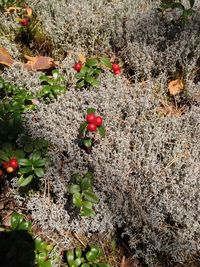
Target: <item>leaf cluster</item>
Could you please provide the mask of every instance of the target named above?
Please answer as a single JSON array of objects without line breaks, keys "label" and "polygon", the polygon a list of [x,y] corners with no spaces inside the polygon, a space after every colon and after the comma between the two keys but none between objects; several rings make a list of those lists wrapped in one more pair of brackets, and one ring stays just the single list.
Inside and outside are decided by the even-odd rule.
[{"label": "leaf cluster", "polygon": [[100,261],[100,257],[104,255],[103,254],[102,250],[99,246],[93,245],[92,245],[88,248],[90,249],[82,250],[80,248],[76,248],[73,250],[68,250],[66,254],[66,256],[69,267],[110,267],[110,265],[106,263],[104,263]]},{"label": "leaf cluster", "polygon": [[14,6],[12,5],[18,6],[22,4],[24,4],[25,1],[23,0],[0,0],[0,7]]},{"label": "leaf cluster", "polygon": [[103,72],[102,65],[103,65],[111,69],[112,68],[112,64],[110,62],[109,58],[105,57],[101,57],[103,58],[90,58],[86,60],[85,65],[81,68],[80,72],[76,73],[75,76],[78,80],[76,84],[76,87],[79,88],[88,87],[86,86],[98,87],[101,81],[97,80],[98,75]]},{"label": "leaf cluster", "polygon": [[191,17],[195,12],[193,8],[194,4],[195,4],[195,0],[189,0],[190,6],[191,7],[187,9],[181,2],[183,1],[179,0],[172,0],[166,1],[168,0],[163,0],[161,3],[159,8],[157,9],[163,13],[165,11],[176,9],[178,9],[182,11],[182,12],[178,20],[179,23],[184,25],[184,24],[188,22],[189,17]]},{"label": "leaf cluster", "polygon": [[87,172],[84,176],[82,176],[78,174],[73,174],[71,178],[73,182],[70,186],[69,191],[69,192],[72,196],[72,201],[75,206],[76,207],[80,209],[80,216],[87,216],[92,217],[96,214],[95,213],[93,209],[93,205],[98,203],[99,202],[99,198],[97,197],[93,191],[93,175],[91,172]]},{"label": "leaf cluster", "polygon": [[59,95],[65,93],[67,89],[66,88],[64,85],[64,77],[60,74],[58,70],[54,70],[52,71],[52,75],[51,77],[44,75],[40,76],[40,80],[42,84],[42,88],[37,95],[38,99],[41,99],[46,101],[47,103],[53,101]]}]

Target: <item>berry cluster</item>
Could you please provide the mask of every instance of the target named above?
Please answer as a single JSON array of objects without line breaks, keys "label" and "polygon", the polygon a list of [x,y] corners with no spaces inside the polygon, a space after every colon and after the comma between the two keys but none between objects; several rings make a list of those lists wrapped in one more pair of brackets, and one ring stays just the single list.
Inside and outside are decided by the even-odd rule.
[{"label": "berry cluster", "polygon": [[117,75],[120,74],[121,70],[121,68],[119,64],[115,63],[113,64],[112,65],[112,70],[116,76]]},{"label": "berry cluster", "polygon": [[96,128],[99,127],[102,125],[103,121],[101,116],[95,116],[95,114],[94,113],[88,114],[87,113],[86,120],[87,124],[88,122],[87,129],[90,132],[94,132],[98,129]]},{"label": "berry cluster", "polygon": [[[4,164],[2,164],[4,171],[5,169],[7,173],[12,173],[19,167],[17,159],[13,158],[11,159],[9,160],[11,161],[6,161],[2,163]],[[0,175],[4,174],[3,173],[2,169],[1,171],[0,169]]]}]

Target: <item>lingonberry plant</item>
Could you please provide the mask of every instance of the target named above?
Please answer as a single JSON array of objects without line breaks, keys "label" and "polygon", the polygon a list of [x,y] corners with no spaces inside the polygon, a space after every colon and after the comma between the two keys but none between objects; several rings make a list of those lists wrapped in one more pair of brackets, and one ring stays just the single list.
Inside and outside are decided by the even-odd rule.
[{"label": "lingonberry plant", "polygon": [[96,245],[90,245],[89,247],[83,250],[81,248],[77,248],[70,250],[67,251],[66,256],[69,267],[74,267],[78,266],[85,267],[110,267],[110,265],[101,261],[101,256],[102,258],[103,254],[102,248]]},{"label": "lingonberry plant", "polygon": [[121,64],[113,64],[111,63],[109,58],[107,57],[100,57],[98,58],[91,58],[87,59],[84,65],[80,63],[79,62],[74,65],[74,69],[78,72],[74,75],[78,80],[76,84],[77,89],[78,88],[87,87],[89,86],[98,87],[100,83],[99,79],[98,81],[97,79],[100,73],[102,73],[105,68],[106,68],[113,71],[115,75],[118,75],[121,71]]},{"label": "lingonberry plant", "polygon": [[43,75],[40,78],[40,80],[42,84],[42,89],[37,95],[38,98],[41,99],[45,100],[46,103],[53,101],[59,95],[65,93],[67,89],[64,84],[65,79],[64,78],[59,72],[58,70],[53,70],[52,73],[52,77],[50,77]]},{"label": "lingonberry plant", "polygon": [[72,201],[75,206],[76,207],[80,209],[80,216],[89,216],[94,217],[95,213],[93,209],[93,205],[98,203],[99,202],[99,198],[97,197],[93,191],[93,182],[94,178],[92,173],[91,172],[87,172],[84,176],[77,174],[72,175],[71,179],[73,183],[71,185],[69,189],[69,192],[72,196]]},{"label": "lingonberry plant", "polygon": [[175,24],[179,24],[184,25],[188,22],[189,17],[191,17],[194,13],[195,12],[193,8],[194,4],[195,4],[195,0],[189,0],[190,8],[186,8],[182,2],[181,0],[162,0],[159,8],[157,9],[163,13],[166,11],[170,11],[169,12],[174,9],[178,9],[182,12],[181,13],[178,19],[171,21]]},{"label": "lingonberry plant", "polygon": [[81,125],[79,129],[79,146],[84,149],[85,149],[86,152],[90,153],[91,151],[92,146],[97,142],[94,137],[95,136],[91,137],[90,133],[95,133],[97,130],[100,135],[103,139],[105,136],[105,129],[102,124],[103,124],[103,120],[101,116],[96,116],[95,114],[96,110],[93,108],[89,108],[87,111],[87,116],[86,114],[85,122],[82,124]]}]

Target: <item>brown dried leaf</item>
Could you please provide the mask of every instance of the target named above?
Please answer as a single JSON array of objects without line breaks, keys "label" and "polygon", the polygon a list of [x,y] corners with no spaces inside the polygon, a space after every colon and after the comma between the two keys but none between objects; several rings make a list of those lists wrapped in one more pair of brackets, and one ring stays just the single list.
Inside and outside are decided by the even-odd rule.
[{"label": "brown dried leaf", "polygon": [[23,66],[28,70],[46,70],[54,68],[56,65],[57,67],[57,62],[55,62],[52,58],[43,56],[30,57],[30,56],[25,55],[25,58],[29,61]]},{"label": "brown dried leaf", "polygon": [[78,54],[78,59],[83,65],[86,61],[86,58],[83,54],[79,53],[81,54]]},{"label": "brown dried leaf", "polygon": [[121,262],[120,267],[139,267],[139,263],[136,258],[135,260],[134,260],[129,257],[127,258],[124,256],[123,255]]},{"label": "brown dried leaf", "polygon": [[158,112],[162,115],[168,117],[179,117],[185,113],[186,111],[186,106],[183,106],[178,108],[176,107],[172,104],[169,105],[167,104],[162,103],[162,106],[157,109]]},{"label": "brown dried leaf", "polygon": [[32,15],[33,10],[32,9],[31,7],[27,7],[25,8],[26,14],[27,17],[31,17]]},{"label": "brown dried leaf", "polygon": [[0,64],[7,65],[5,66],[11,67],[11,66],[14,62],[13,58],[11,56],[7,50],[3,47],[0,47]]},{"label": "brown dried leaf", "polygon": [[170,94],[170,95],[174,96],[179,93],[184,89],[183,81],[180,79],[175,79],[177,80],[173,80],[168,83],[168,90]]}]

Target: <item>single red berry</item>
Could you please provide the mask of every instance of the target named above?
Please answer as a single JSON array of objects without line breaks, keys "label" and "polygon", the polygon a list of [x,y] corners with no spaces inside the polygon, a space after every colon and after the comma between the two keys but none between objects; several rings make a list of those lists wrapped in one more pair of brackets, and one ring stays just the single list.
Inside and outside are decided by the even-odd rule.
[{"label": "single red berry", "polygon": [[121,71],[121,69],[114,71],[114,75],[119,75]]},{"label": "single red berry", "polygon": [[18,161],[15,159],[11,159],[9,162],[9,167],[12,167],[13,169],[17,169],[19,165],[18,166]]},{"label": "single red berry", "polygon": [[6,170],[8,173],[12,173],[14,170],[12,167],[8,167]]},{"label": "single red berry", "polygon": [[3,175],[3,172],[0,168],[0,176]]},{"label": "single red berry", "polygon": [[82,64],[80,63],[75,63],[74,68],[75,70],[79,72],[81,70],[82,66]]},{"label": "single red berry", "polygon": [[101,116],[96,116],[95,118],[95,122],[93,123],[95,123],[97,127],[101,126],[103,121]]},{"label": "single red berry", "polygon": [[120,70],[120,68],[119,64],[115,63],[113,65],[112,63],[112,68],[113,72],[118,71],[116,70]]},{"label": "single red berry", "polygon": [[91,132],[95,132],[97,128],[96,124],[92,123],[89,123],[87,126],[87,130]]},{"label": "single red berry", "polygon": [[29,20],[26,18],[23,19],[18,22],[22,25],[20,26],[27,26],[29,24]]},{"label": "single red berry", "polygon": [[6,169],[9,167],[9,162],[3,162],[3,168]]},{"label": "single red berry", "polygon": [[93,113],[89,114],[87,114],[86,119],[87,122],[90,123],[94,123],[95,121],[95,114]]}]

